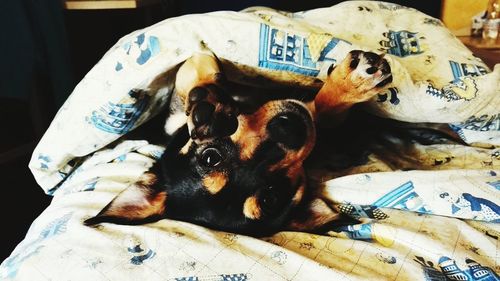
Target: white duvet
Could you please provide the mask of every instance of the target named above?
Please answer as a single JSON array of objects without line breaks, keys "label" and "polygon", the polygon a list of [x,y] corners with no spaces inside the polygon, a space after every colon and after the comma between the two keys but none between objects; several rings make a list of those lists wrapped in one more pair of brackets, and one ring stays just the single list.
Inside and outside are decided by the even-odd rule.
[{"label": "white duvet", "polygon": [[[373,1],[350,1],[332,7],[297,13],[284,13],[262,8],[250,9],[244,12],[222,12],[172,18],[126,36],[116,44],[77,86],[34,151],[30,167],[40,186],[54,198],[51,204],[33,223],[24,240],[0,266],[0,280],[344,280],[500,280],[499,228],[500,216],[500,67],[490,70],[443,27],[440,21],[403,6]],[[95,227],[85,227],[82,221],[98,213],[115,195],[137,179],[163,153],[163,147],[142,141],[117,140],[161,110],[171,93],[175,67],[195,52],[209,49],[228,65],[252,76],[260,75],[284,82],[307,85],[325,77],[327,67],[341,60],[352,48],[385,53],[393,71],[394,81],[390,89],[374,98],[367,109],[380,116],[411,122],[446,122],[467,144],[409,144],[419,165],[414,170],[402,171],[374,155],[369,155],[367,161],[339,177],[325,178],[324,195],[344,213],[361,219],[363,223],[335,229],[323,236],[304,233],[282,232],[268,238],[260,239],[212,230],[184,222],[165,220],[140,226],[105,224]],[[164,78],[160,84],[151,82],[159,76]]]}]

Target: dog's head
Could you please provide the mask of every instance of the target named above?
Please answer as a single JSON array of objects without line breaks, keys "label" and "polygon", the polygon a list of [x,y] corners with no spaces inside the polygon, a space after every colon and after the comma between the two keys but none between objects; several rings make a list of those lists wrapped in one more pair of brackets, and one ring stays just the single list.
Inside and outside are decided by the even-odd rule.
[{"label": "dog's head", "polygon": [[229,231],[254,235],[266,235],[282,229],[290,224],[290,214],[301,204],[305,195],[307,183],[303,163],[313,148],[315,142],[314,109],[312,104],[295,99],[275,99],[264,102],[254,109],[241,110],[236,101],[229,97],[218,87],[212,85],[196,89],[190,92],[188,109],[189,115],[187,124],[181,127],[171,138],[159,163],[136,183],[121,193],[97,216],[88,220],[87,225],[106,221],[131,224],[136,224],[163,218],[169,218],[191,222],[213,228]]}]

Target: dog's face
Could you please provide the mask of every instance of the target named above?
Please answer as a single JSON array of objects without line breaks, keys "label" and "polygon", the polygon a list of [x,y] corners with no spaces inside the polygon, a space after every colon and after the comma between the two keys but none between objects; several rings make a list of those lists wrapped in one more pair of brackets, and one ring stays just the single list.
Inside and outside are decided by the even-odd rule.
[{"label": "dog's face", "polygon": [[[163,159],[166,192],[165,217],[192,222],[210,227],[230,231],[258,235],[277,231],[287,221],[290,210],[302,200],[306,182],[302,163],[312,150],[315,140],[315,131],[311,114],[305,105],[293,100],[274,100],[266,103],[256,111],[250,114],[241,114],[237,117],[237,125],[232,131],[226,131],[223,135],[203,137],[198,133],[196,138],[190,138],[185,146],[177,152],[173,151],[167,152]],[[192,118],[197,115],[197,110],[202,107],[194,105]],[[191,131],[200,129],[197,124]],[[210,126],[218,126],[222,124],[211,124],[206,123]]]},{"label": "dog's face", "polygon": [[105,221],[134,224],[165,217],[194,223],[217,229],[253,235],[266,235],[280,230],[288,220],[291,210],[301,202],[307,181],[304,173],[303,162],[312,150],[315,142],[315,129],[310,104],[291,99],[280,99],[267,101],[251,112],[240,113],[233,99],[227,99],[220,88],[211,85],[200,89],[194,89],[190,95],[189,115],[187,125],[183,126],[172,136],[165,152],[159,163],[137,183],[121,194],[96,217],[86,222],[91,224]]}]

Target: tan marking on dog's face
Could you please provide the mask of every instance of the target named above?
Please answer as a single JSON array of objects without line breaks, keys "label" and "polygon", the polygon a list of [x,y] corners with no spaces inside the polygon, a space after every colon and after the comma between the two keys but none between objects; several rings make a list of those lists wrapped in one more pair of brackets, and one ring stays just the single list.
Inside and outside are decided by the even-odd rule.
[{"label": "tan marking on dog's face", "polygon": [[251,196],[246,199],[243,206],[243,214],[248,218],[254,220],[260,219],[262,214],[262,213],[257,197],[253,196]]},{"label": "tan marking on dog's face", "polygon": [[182,147],[179,153],[182,155],[186,155],[189,151],[189,147],[190,148],[193,141],[191,138],[190,138],[186,144]]},{"label": "tan marking on dog's face", "polygon": [[243,161],[251,159],[253,156],[257,147],[268,137],[267,131],[267,125],[269,121],[283,110],[283,101],[281,100],[267,102],[256,111],[252,114],[246,115],[238,115],[238,127],[235,133],[231,135],[231,139],[240,149],[240,157]]},{"label": "tan marking on dog's face", "polygon": [[[257,148],[264,140],[268,138],[267,125],[271,119],[283,111],[282,101],[272,101],[267,103],[256,112],[250,115],[239,116],[239,125],[237,130],[231,137],[232,141],[240,147],[240,158],[244,161],[252,158]],[[285,151],[285,155],[281,161],[270,166],[268,169],[271,173],[281,170],[286,170],[286,176],[290,181],[291,185],[295,187],[299,186],[293,198],[293,203],[297,204],[302,200],[306,184],[305,182],[300,183],[299,180],[304,180],[305,176],[303,166],[303,162],[308,156],[314,147],[316,135],[314,126],[312,126],[306,128],[308,129],[306,142],[302,147],[297,150],[287,148],[282,146],[283,151]],[[245,203],[245,216],[251,218],[255,217],[255,213],[260,214],[260,208],[256,212],[252,211],[254,206],[258,207],[256,199],[249,198]],[[304,104],[314,121],[314,102]]]},{"label": "tan marking on dog's face", "polygon": [[287,172],[287,176],[290,180],[292,186],[296,186],[299,185],[295,194],[292,199],[293,204],[299,204],[302,199],[304,195],[306,185],[305,178],[305,172],[302,166],[302,162],[300,162],[295,165],[295,166],[290,168]]},{"label": "tan marking on dog's face", "polygon": [[238,127],[235,133],[230,136],[231,140],[239,147],[240,151],[240,159],[244,161],[251,159],[256,149],[261,142],[264,137],[265,131],[261,128],[254,126],[257,121],[252,115],[239,115],[238,118]]},{"label": "tan marking on dog's face", "polygon": [[212,194],[212,195],[218,193],[226,184],[228,180],[227,175],[221,172],[212,172],[204,177],[202,181],[202,183],[206,190]]},{"label": "tan marking on dog's face", "polygon": [[304,195],[305,189],[305,184],[302,184],[297,190],[297,191],[292,199],[293,204],[296,205],[301,202],[302,199]]}]

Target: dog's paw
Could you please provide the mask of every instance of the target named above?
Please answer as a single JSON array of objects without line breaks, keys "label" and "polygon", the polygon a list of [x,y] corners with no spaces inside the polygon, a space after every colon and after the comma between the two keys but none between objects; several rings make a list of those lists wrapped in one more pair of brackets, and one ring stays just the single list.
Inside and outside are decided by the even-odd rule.
[{"label": "dog's paw", "polygon": [[333,83],[343,83],[347,97],[354,103],[366,101],[385,88],[393,79],[390,66],[386,59],[382,56],[371,52],[366,52],[358,50],[352,50],[347,56],[336,68],[331,67],[328,72],[328,80]]},{"label": "dog's paw", "polygon": [[236,103],[231,96],[227,93],[219,86],[215,84],[209,84],[196,87],[189,92],[188,97],[186,112],[188,116],[188,126],[191,138],[194,140],[201,140],[210,138],[223,137],[228,136],[234,133],[238,126],[237,116],[238,110]]},{"label": "dog's paw", "polygon": [[392,75],[390,66],[386,59],[382,56],[371,52],[366,52],[355,50],[350,53],[350,63],[349,65],[352,70],[351,75],[351,79],[355,80],[359,80],[363,85],[365,87],[369,89],[374,88],[381,88],[393,81],[392,80]]}]

